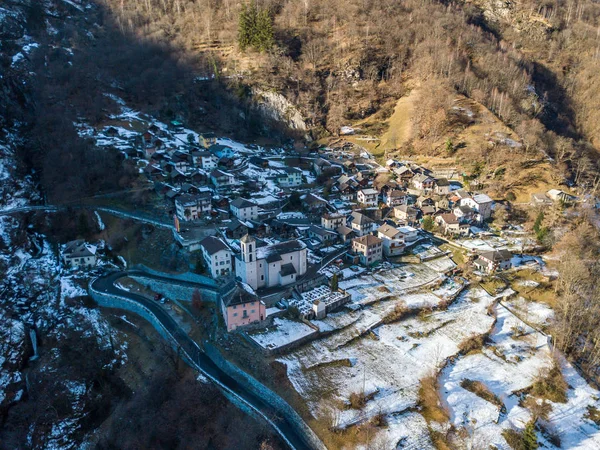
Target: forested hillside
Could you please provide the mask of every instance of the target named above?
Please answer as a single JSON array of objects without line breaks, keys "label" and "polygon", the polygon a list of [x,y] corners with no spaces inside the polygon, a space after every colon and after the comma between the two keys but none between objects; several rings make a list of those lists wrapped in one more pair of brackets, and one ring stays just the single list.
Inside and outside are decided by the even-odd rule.
[{"label": "forested hillside", "polygon": [[[546,154],[555,159],[561,176],[579,181],[585,176],[593,183],[596,168],[598,96],[592,90],[598,76],[598,6],[592,2],[461,2],[332,0],[292,2],[258,1],[255,5],[258,11],[267,11],[272,20],[274,43],[265,47],[238,45],[242,1],[137,0],[106,0],[109,8],[121,28],[147,41],[165,43],[176,47],[186,55],[202,57],[202,66],[207,76],[220,77],[229,90],[244,100],[259,90],[281,92],[291,104],[299,108],[309,127],[313,138],[336,134],[340,127],[370,117],[380,123],[391,115],[395,101],[419,86],[420,99],[412,119],[414,125],[410,143],[417,152],[439,153],[446,134],[461,126],[451,112],[455,94],[461,94],[481,104],[512,129],[524,144],[518,159],[526,159],[528,154]],[[374,126],[368,132],[375,134],[385,131]],[[486,156],[483,148],[480,157]]]}]

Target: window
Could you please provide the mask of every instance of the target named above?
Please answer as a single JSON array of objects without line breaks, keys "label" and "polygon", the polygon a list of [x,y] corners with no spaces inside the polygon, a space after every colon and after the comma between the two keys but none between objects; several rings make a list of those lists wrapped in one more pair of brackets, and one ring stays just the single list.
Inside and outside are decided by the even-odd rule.
[{"label": "window", "polygon": [[249,262],[253,262],[253,256],[251,253],[249,256]]},{"label": "window", "polygon": [[255,312],[255,311],[253,308],[250,312],[252,313],[250,314],[254,314]]},{"label": "window", "polygon": [[238,313],[234,313],[233,316],[236,317],[238,316]]},{"label": "window", "polygon": [[261,281],[264,281],[264,275],[261,275]]}]

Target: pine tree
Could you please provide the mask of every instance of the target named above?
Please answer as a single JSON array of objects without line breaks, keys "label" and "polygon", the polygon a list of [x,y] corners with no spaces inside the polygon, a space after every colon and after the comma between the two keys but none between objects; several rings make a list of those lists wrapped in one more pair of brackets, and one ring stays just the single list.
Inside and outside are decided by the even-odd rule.
[{"label": "pine tree", "polygon": [[538,449],[537,435],[535,429],[535,420],[531,420],[533,421],[528,422],[523,433],[523,446],[524,450],[534,450]]},{"label": "pine tree", "polygon": [[238,42],[241,50],[244,51],[250,46],[252,45],[253,34],[254,28],[255,23],[253,21],[252,12],[257,10],[252,2],[249,9],[246,4],[242,4],[242,8],[239,15],[238,32]]},{"label": "pine tree", "polygon": [[271,16],[268,9],[264,9],[257,13],[255,40],[255,47],[258,51],[262,52],[270,50],[273,46],[274,42],[274,36]]},{"label": "pine tree", "polygon": [[335,292],[336,291],[338,290],[338,276],[336,272],[335,274],[333,274],[331,281],[331,290]]},{"label": "pine tree", "polygon": [[251,47],[258,51],[266,51],[272,48],[274,44],[274,38],[273,25],[271,15],[268,9],[259,10],[253,0],[249,5],[243,4],[239,17],[238,30],[238,43],[242,52]]},{"label": "pine tree", "polygon": [[534,224],[533,229],[536,234],[540,232],[541,228],[541,226],[545,217],[545,215],[543,211],[541,211],[538,215],[536,219]]}]

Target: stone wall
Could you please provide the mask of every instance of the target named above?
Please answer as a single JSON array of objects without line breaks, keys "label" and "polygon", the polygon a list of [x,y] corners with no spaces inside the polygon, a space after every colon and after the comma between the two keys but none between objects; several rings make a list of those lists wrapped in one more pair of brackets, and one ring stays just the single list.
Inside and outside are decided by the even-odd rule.
[{"label": "stone wall", "polygon": [[271,405],[277,409],[286,419],[302,429],[309,440],[310,445],[315,449],[320,450],[327,450],[325,446],[314,432],[291,406],[277,394],[224,358],[218,350],[210,344],[206,344],[205,351],[212,361],[222,370],[253,392],[266,400]]}]

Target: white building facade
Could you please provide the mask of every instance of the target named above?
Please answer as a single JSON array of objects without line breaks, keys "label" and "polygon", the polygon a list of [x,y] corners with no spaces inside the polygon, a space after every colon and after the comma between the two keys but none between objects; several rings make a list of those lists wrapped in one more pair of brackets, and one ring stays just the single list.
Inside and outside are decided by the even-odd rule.
[{"label": "white building facade", "polygon": [[246,234],[240,241],[241,252],[235,259],[235,270],[236,276],[253,289],[267,288],[292,284],[307,271],[307,251],[305,246],[302,242],[294,240],[257,248],[255,239]]}]

